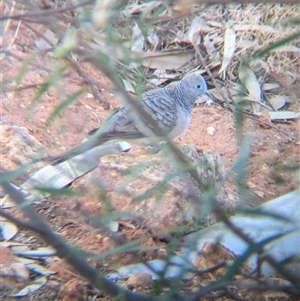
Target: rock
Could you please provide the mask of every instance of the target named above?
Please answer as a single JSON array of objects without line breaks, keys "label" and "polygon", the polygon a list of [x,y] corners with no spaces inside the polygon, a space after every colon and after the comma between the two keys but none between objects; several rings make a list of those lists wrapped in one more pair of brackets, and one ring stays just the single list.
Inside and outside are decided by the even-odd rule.
[{"label": "rock", "polygon": [[138,273],[140,274],[133,275],[130,277],[129,278],[126,282],[127,287],[131,290],[141,291],[151,288],[153,284],[152,276],[150,274],[146,273]]},{"label": "rock", "polygon": [[[42,149],[42,145],[35,138],[29,134],[27,129],[23,127],[12,126],[6,125],[0,125],[1,146],[0,159],[1,164],[0,169],[3,172],[12,171],[17,170],[34,158],[38,156]],[[22,174],[17,176],[14,180],[14,184],[18,185],[27,180],[30,174],[36,171],[45,165],[45,163],[40,163],[32,165],[30,164]]]},{"label": "rock", "polygon": [[87,291],[86,286],[83,282],[78,279],[74,278],[62,286],[59,292],[59,296],[65,301],[80,301],[85,299],[87,295]]},{"label": "rock", "polygon": [[[130,153],[103,157],[98,167],[84,177],[78,180],[75,185],[79,191],[88,192],[88,199],[94,198],[99,201],[99,194],[101,197],[100,202],[103,210],[111,210],[116,213],[124,213],[124,219],[137,220],[141,225],[154,230],[183,225],[191,225],[205,217],[205,211],[201,211],[202,205],[200,200],[202,194],[201,190],[190,176],[184,172],[180,171],[172,159],[161,152],[153,155],[131,155]],[[200,151],[193,145],[182,145],[180,149],[191,164],[193,164],[203,185],[215,185],[224,178],[224,169],[219,156],[212,152],[208,151]],[[215,223],[215,219],[207,218],[202,222],[205,224]]]}]

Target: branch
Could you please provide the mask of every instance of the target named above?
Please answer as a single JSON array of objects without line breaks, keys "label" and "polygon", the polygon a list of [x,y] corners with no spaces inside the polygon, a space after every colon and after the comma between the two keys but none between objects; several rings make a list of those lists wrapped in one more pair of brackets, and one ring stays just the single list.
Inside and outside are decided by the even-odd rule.
[{"label": "branch", "polygon": [[[30,223],[17,222],[21,225],[29,228],[39,234],[44,241],[55,249],[59,257],[66,260],[76,271],[90,282],[94,286],[110,296],[122,296],[124,301],[151,301],[158,300],[158,298],[135,293],[133,293],[120,287],[107,279],[95,269],[89,265],[85,259],[77,255],[77,252],[67,244],[65,242],[62,237],[55,233],[51,228],[39,215],[30,204],[27,204],[21,193],[8,182],[3,182],[2,185],[6,193],[10,195],[11,199],[20,207],[24,214],[31,222]],[[3,214],[14,223],[15,218],[10,218],[9,214]],[[0,174],[1,179],[2,174]]]}]

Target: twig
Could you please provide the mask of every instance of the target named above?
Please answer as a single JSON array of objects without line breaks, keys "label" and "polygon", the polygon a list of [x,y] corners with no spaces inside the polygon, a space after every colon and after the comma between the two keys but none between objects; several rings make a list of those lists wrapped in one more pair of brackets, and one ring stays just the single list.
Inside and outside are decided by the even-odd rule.
[{"label": "twig", "polygon": [[[24,21],[32,22],[32,20],[26,18],[34,17],[38,19],[38,18],[51,15],[51,14],[55,14],[65,12],[76,9],[80,7],[95,3],[97,1],[93,0],[89,0],[78,4],[63,8],[57,8],[53,9],[41,10],[34,12],[29,13],[29,12],[23,14],[19,14],[8,16],[2,16],[0,17],[0,21],[3,21],[9,19],[26,20]],[[19,0],[19,2],[27,4],[25,3],[28,1],[21,1]],[[26,17],[25,19],[23,18]]]},{"label": "twig", "polygon": [[233,107],[229,102],[227,98],[221,90],[221,89],[218,88],[218,85],[217,85],[213,75],[212,74],[210,70],[206,65],[205,61],[200,51],[198,46],[197,45],[193,45],[194,47],[194,49],[200,60],[203,67],[204,67],[208,74],[213,84],[216,88],[223,99],[226,103],[228,108],[233,112],[234,111]]},{"label": "twig", "polygon": [[[25,201],[21,193],[8,182],[3,182],[2,185],[6,193],[10,195],[11,199],[20,207],[26,217],[30,222],[26,224],[26,228],[33,230],[41,236],[44,241],[53,247],[57,251],[57,255],[71,264],[74,269],[94,286],[110,296],[123,296],[122,300],[133,301],[150,301],[159,300],[154,297],[131,292],[120,287],[107,279],[95,269],[89,265],[83,257],[78,256],[78,252],[68,245],[65,242],[62,237],[55,233],[51,228],[39,215],[29,203],[25,205]],[[14,222],[15,218],[9,219],[12,217],[8,214],[6,214],[6,218]]]},{"label": "twig", "polygon": [[96,100],[98,100],[105,104],[106,108],[109,109],[111,108],[111,104],[106,100],[101,97],[97,87],[94,80],[93,80],[86,74],[75,60],[70,57],[67,57],[67,59],[73,66],[82,78],[83,78],[84,82],[90,86],[92,90],[94,96]]},{"label": "twig", "polygon": [[1,209],[0,214],[2,216],[16,225],[25,229],[31,229],[32,231],[32,224],[30,222],[26,222],[26,221],[19,219],[21,218],[16,218],[8,213],[3,209]]},{"label": "twig", "polygon": [[[248,244],[249,246],[257,244],[241,230],[232,223],[227,217],[224,212],[219,206],[215,206],[214,211],[217,216],[219,219],[221,221],[232,231]],[[265,253],[264,258],[265,262],[266,261],[280,273],[289,281],[296,287],[297,287],[297,279],[288,271],[283,267],[279,267],[279,266],[275,259],[270,255]]]},{"label": "twig", "polygon": [[262,123],[275,129],[279,132],[286,136],[291,140],[294,140],[294,137],[293,137],[287,133],[271,123],[268,122],[260,119],[256,116],[254,114],[247,112],[243,111],[241,112],[247,116],[247,117],[260,123]]},{"label": "twig", "polygon": [[37,30],[33,27],[27,22],[23,21],[23,24],[33,31],[36,34],[41,37],[53,48],[56,46],[42,33]]}]

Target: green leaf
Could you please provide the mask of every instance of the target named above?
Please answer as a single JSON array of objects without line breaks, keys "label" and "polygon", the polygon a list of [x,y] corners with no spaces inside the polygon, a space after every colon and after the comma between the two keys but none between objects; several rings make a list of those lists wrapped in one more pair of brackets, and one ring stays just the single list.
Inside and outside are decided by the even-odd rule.
[{"label": "green leaf", "polygon": [[18,177],[24,174],[29,167],[34,163],[30,161],[26,163],[19,168],[15,170],[11,171],[6,171],[8,172],[1,173],[0,178],[0,184],[6,181],[9,182]]},{"label": "green leaf", "polygon": [[79,192],[73,190],[69,188],[65,188],[57,189],[49,187],[35,187],[34,189],[43,193],[44,194],[49,194],[53,196],[60,196],[64,195],[71,196],[82,196],[83,194]]},{"label": "green leaf", "polygon": [[32,66],[32,62],[34,61],[37,56],[37,54],[38,53],[34,52],[26,58],[23,62],[15,79],[16,85],[17,87],[20,84],[26,73],[29,66]]}]

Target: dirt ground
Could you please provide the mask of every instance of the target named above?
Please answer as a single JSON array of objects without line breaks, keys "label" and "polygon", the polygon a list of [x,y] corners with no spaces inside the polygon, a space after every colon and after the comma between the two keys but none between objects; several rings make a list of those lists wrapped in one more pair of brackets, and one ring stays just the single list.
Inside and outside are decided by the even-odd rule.
[{"label": "dirt ground", "polygon": [[[97,127],[117,108],[122,106],[119,100],[108,89],[102,89],[100,93],[102,98],[106,100],[112,105],[112,109],[107,109],[99,102],[94,100],[90,91],[70,106],[50,125],[45,124],[47,119],[57,105],[69,94],[81,88],[85,84],[75,71],[71,71],[68,77],[61,82],[58,90],[50,89],[34,107],[31,111],[30,105],[37,89],[26,89],[19,92],[6,91],[1,96],[0,120],[2,124],[15,125],[26,128],[47,150],[51,154],[58,154],[78,144],[86,137],[88,132]],[[248,119],[244,127],[245,133],[250,134],[253,138],[250,158],[249,175],[246,182],[248,190],[265,201],[270,200],[295,189],[297,184],[291,173],[284,168],[299,163],[299,120],[285,123],[273,124],[279,129],[271,128],[265,128],[256,121]],[[239,144],[236,138],[236,127],[234,115],[216,103],[211,105],[203,104],[197,105],[194,109],[191,123],[187,131],[175,140],[180,143],[191,143],[204,150],[212,150],[219,154],[227,170],[231,168],[239,154]],[[99,253],[109,248],[110,244],[109,240],[95,229],[82,221],[81,211],[84,206],[90,210],[97,207],[95,203],[81,204],[68,201],[57,203],[54,199],[37,208],[45,219],[72,244],[82,247],[88,252]],[[65,265],[60,262],[48,267],[57,272],[43,288],[34,293],[32,300],[86,300],[83,296],[92,296],[97,300],[107,300],[101,294],[94,291],[79,278]],[[10,50],[14,57],[6,55],[1,62],[1,72],[2,80],[10,81],[18,75],[21,64],[16,58],[23,59],[34,50],[34,39],[31,32],[22,26],[17,38]],[[36,57],[22,82],[24,86],[41,83],[48,73],[43,68],[53,68],[51,54]],[[111,83],[89,65],[80,64],[84,71],[97,82],[109,87]],[[25,285],[10,280],[2,288],[5,296]],[[144,229],[127,229],[123,231],[125,236],[131,239],[140,237],[146,234]],[[66,283],[72,288],[72,284],[82,297],[71,297],[64,291]],[[149,238],[144,244],[150,246],[155,246],[159,249],[164,248],[164,244]],[[30,232],[24,231],[24,235],[36,246],[42,245],[41,240],[35,240]],[[103,271],[109,270],[105,264],[92,261],[93,265]],[[129,254],[123,258],[121,264],[129,264],[132,259]],[[298,104],[288,104],[288,109],[299,111]],[[148,252],[144,257],[148,259],[158,256]],[[211,126],[215,129],[215,134],[208,133]],[[132,150],[137,153],[142,150],[136,147]],[[26,297],[19,300],[30,300]]]}]

